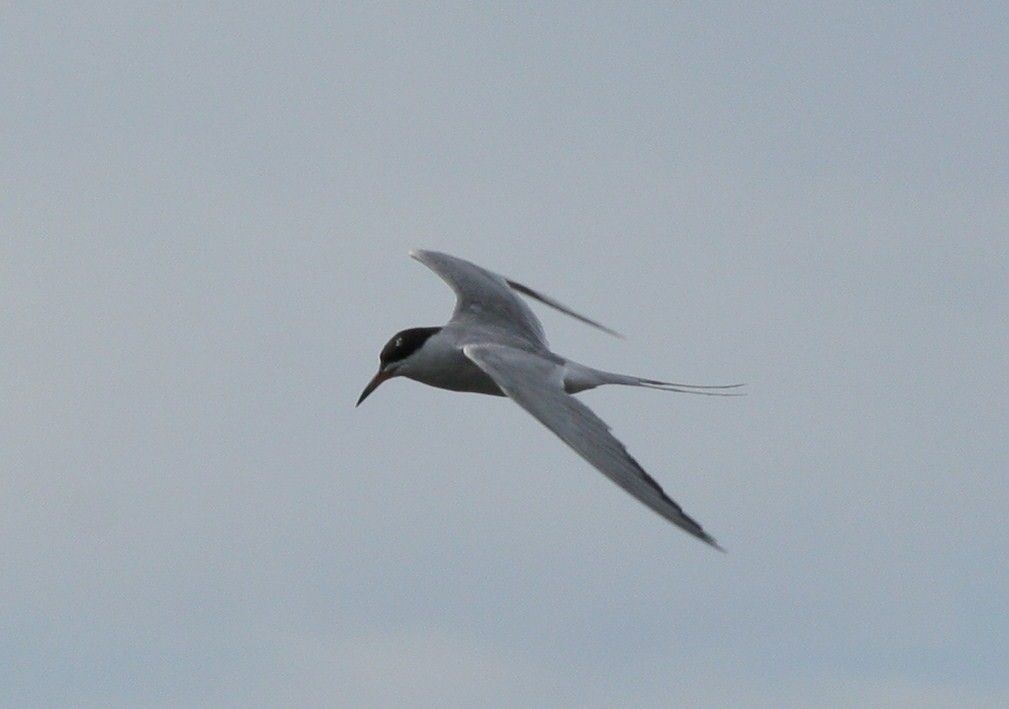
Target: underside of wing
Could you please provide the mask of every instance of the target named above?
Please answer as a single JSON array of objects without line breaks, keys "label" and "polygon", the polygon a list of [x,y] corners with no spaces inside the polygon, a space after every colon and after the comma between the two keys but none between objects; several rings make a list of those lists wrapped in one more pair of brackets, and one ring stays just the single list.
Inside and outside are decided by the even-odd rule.
[{"label": "underside of wing", "polygon": [[635,498],[675,525],[716,548],[721,549],[715,540],[674,501],[660,487],[629,454],[623,444],[612,435],[608,426],[585,405],[563,390],[563,366],[535,354],[496,344],[465,345],[464,353],[491,377],[502,391],[554,433],[588,462]]}]

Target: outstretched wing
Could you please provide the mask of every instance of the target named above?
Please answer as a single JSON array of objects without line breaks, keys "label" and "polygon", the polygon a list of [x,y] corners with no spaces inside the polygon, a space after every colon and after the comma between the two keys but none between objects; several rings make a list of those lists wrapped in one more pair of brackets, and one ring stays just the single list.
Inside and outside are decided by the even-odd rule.
[{"label": "outstretched wing", "polygon": [[612,435],[608,426],[586,406],[564,390],[562,365],[526,351],[495,344],[473,344],[462,347],[465,355],[490,376],[503,392],[547,427],[594,467],[641,502],[666,519],[692,535],[721,550],[716,541],[674,501],[661,488],[631,456],[621,442]]},{"label": "outstretched wing", "polygon": [[609,334],[622,339],[625,337],[622,334],[595,321],[577,313],[561,303],[543,294],[533,290],[528,287],[509,279],[505,282],[515,291],[532,298],[569,316]]},{"label": "outstretched wing", "polygon": [[557,301],[516,282],[462,259],[447,254],[431,251],[417,250],[411,252],[411,256],[430,268],[450,286],[458,298],[452,319],[468,324],[505,328],[509,333],[538,345],[547,346],[546,336],[541,323],[529,307],[515,292],[521,293],[587,324],[619,337],[618,333],[592,320],[573,311]]}]

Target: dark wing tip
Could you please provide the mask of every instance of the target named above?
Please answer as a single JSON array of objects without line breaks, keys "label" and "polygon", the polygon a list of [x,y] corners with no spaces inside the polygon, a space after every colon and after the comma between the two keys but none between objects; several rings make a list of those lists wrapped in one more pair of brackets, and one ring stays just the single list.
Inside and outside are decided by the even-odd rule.
[{"label": "dark wing tip", "polygon": [[521,294],[534,299],[571,317],[620,339],[626,339],[624,335],[593,320],[577,313],[559,302],[510,279],[506,279],[507,284],[513,289]]},{"label": "dark wing tip", "polygon": [[715,539],[706,534],[701,539],[718,551],[724,554],[728,553],[726,549],[719,545]]}]

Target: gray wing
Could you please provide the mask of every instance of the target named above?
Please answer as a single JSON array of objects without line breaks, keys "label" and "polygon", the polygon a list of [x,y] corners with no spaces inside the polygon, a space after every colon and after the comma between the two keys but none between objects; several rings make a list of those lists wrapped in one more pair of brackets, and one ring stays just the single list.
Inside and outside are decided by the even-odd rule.
[{"label": "gray wing", "polygon": [[682,510],[629,454],[623,444],[612,435],[608,426],[585,405],[565,392],[563,385],[563,366],[534,354],[501,345],[487,344],[464,345],[463,352],[493,379],[502,391],[553,432],[588,462],[631,495],[666,519],[692,535],[721,550],[716,541]]},{"label": "gray wing", "polygon": [[512,280],[508,279],[506,282],[511,288],[520,293],[534,299],[571,317],[616,337],[623,339],[625,337],[622,334],[597,322],[575,312],[561,303],[541,293],[535,291],[523,285]]},{"label": "gray wing", "polygon": [[605,332],[621,337],[618,333],[590,319],[575,312],[558,302],[521,284],[462,259],[434,251],[418,250],[410,252],[411,256],[430,268],[450,286],[456,294],[457,301],[452,320],[477,324],[504,327],[513,334],[538,345],[547,346],[546,336],[541,323],[526,303],[514,293],[520,293]]}]

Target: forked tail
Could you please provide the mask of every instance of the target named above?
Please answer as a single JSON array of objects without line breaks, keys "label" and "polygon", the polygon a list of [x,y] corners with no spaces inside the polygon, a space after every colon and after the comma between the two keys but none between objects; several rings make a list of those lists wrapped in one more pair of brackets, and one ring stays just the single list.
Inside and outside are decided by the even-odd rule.
[{"label": "forked tail", "polygon": [[681,393],[715,396],[745,396],[746,392],[738,391],[730,391],[739,389],[746,385],[742,383],[726,385],[698,385],[675,383],[631,377],[635,384],[646,387]]},{"label": "forked tail", "polygon": [[700,385],[669,382],[604,371],[589,367],[567,360],[565,364],[565,388],[568,393],[576,393],[604,385],[610,384],[645,387],[680,393],[714,396],[744,396],[746,392],[738,391],[745,384],[713,385]]}]

